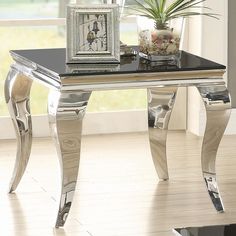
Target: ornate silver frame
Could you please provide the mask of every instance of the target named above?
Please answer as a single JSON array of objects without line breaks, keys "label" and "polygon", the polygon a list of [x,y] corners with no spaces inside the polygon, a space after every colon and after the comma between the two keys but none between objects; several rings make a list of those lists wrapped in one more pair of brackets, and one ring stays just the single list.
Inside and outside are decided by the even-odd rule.
[{"label": "ornate silver frame", "polygon": [[[91,8],[91,5],[76,5],[75,4],[67,6],[67,63],[120,63],[120,50],[119,27],[119,5],[115,4],[109,4],[93,5]],[[106,15],[105,28],[106,36],[105,40],[106,46],[106,50],[99,51],[82,50],[84,51],[79,50],[80,38],[81,30],[78,29],[81,24],[81,19],[82,15]]]}]

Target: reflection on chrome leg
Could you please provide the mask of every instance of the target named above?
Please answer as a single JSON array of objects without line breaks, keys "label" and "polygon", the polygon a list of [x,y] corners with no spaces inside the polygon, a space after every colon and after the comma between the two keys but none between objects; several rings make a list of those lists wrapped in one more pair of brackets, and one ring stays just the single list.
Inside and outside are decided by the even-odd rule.
[{"label": "reflection on chrome leg", "polygon": [[14,191],[17,187],[25,171],[29,158],[31,150],[32,140],[32,124],[30,112],[29,96],[32,83],[32,80],[17,71],[16,69],[12,68],[9,72],[7,78],[5,82],[5,96],[6,102],[8,106],[9,112],[13,122],[16,134],[17,142],[17,152],[14,170],[11,179],[9,188],[9,192]]},{"label": "reflection on chrome leg", "polygon": [[56,227],[60,227],[64,225],[67,217],[69,213],[72,202],[77,181],[80,157],[81,142],[82,122],[85,112],[88,101],[91,93],[83,92],[79,92],[75,93],[71,92],[64,92],[52,91],[49,96],[48,103],[48,107],[49,121],[52,132],[53,137],[54,137],[61,168],[62,185],[61,196],[58,214],[56,223]]},{"label": "reflection on chrome leg", "polygon": [[201,155],[202,167],[203,176],[206,183],[207,189],[211,199],[217,211],[221,212],[225,211],[223,205],[220,195],[217,183],[216,178],[215,164],[217,151],[221,140],[225,130],[230,116],[231,110],[231,106],[230,97],[225,85],[221,85],[201,86],[197,86],[199,92],[203,100],[206,110],[206,119],[207,117],[205,132],[202,145],[202,151]]},{"label": "reflection on chrome leg", "polygon": [[159,179],[166,180],[169,178],[168,174],[168,170],[166,152],[166,141],[167,137],[168,125],[171,113],[175,100],[177,89],[176,87],[166,87],[164,88],[154,88],[148,89],[148,125],[150,146],[153,160]]},{"label": "reflection on chrome leg", "polygon": [[224,210],[223,204],[221,199],[217,183],[216,178],[216,174],[212,173],[203,172],[203,176],[206,184],[209,195],[214,205],[214,206],[218,212],[223,212]]}]

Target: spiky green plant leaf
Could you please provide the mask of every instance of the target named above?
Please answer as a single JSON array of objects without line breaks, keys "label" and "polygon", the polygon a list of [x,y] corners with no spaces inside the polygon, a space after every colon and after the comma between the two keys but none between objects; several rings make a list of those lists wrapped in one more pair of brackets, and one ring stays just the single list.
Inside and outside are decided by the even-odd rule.
[{"label": "spiky green plant leaf", "polygon": [[[218,19],[218,15],[217,14],[213,14],[209,12],[204,12],[204,10],[211,10],[210,8],[203,6],[199,5],[202,3],[206,1],[207,0],[174,0],[169,4],[168,5],[167,0],[143,0],[143,2],[139,2],[142,0],[135,0],[136,4],[135,8],[134,9],[138,14],[154,20],[155,24],[155,27],[159,29],[164,29],[168,27],[168,22],[169,20],[181,17],[188,18],[186,17],[197,16],[203,15],[202,16],[212,17]],[[195,11],[202,8],[203,12],[199,11],[201,12]]]}]

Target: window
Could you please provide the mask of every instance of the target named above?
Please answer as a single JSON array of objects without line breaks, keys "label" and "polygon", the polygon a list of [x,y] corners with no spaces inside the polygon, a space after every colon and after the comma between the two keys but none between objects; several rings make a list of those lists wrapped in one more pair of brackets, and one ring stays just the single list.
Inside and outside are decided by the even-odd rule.
[{"label": "window", "polygon": [[[62,0],[1,0],[0,5],[0,52],[1,50],[0,59],[0,115],[8,115],[7,109],[5,103],[3,91],[4,82],[8,72],[12,60],[9,54],[9,50],[18,49],[66,47],[65,25],[65,8],[68,3],[73,3],[76,1]],[[143,109],[146,105],[146,91],[142,90],[121,90],[119,91],[108,91],[94,92],[91,97],[88,110],[92,112],[97,111],[124,110],[129,109]],[[34,83],[31,92],[31,106],[32,114],[41,114],[46,113],[47,105],[47,89],[36,83]],[[128,44],[136,44],[137,40],[137,31],[135,21],[125,19],[121,24],[121,40]]]}]

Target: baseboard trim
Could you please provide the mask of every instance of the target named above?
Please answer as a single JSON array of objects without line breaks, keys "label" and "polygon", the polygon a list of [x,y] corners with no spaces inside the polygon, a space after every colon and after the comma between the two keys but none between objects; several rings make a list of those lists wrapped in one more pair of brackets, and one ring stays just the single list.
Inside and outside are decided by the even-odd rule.
[{"label": "baseboard trim", "polygon": [[[236,109],[232,109],[229,121],[224,134],[227,135],[235,135],[236,133]],[[205,111],[201,111],[199,114],[199,129],[192,130],[188,130],[195,135],[199,136],[203,136],[204,135],[205,125],[206,120]]]},{"label": "baseboard trim", "polygon": [[230,119],[225,132],[226,135],[232,135],[236,134],[236,109],[232,109]]},{"label": "baseboard trim", "polygon": [[[144,110],[136,110],[132,111],[103,112],[95,113],[87,113],[84,120],[83,129],[83,135],[100,134],[118,133],[129,132],[142,132],[147,131],[147,112]],[[50,132],[48,123],[48,119],[46,115],[41,115],[37,116],[33,116],[32,120],[33,124],[33,137],[46,137],[50,136]],[[0,139],[15,139],[15,132],[10,117],[1,117],[0,135]],[[236,109],[232,109],[231,116],[227,127],[224,135],[231,135],[236,134]],[[198,136],[203,136],[204,132],[205,122],[205,113],[201,112],[199,117],[200,119],[200,128],[197,132],[193,133]],[[179,127],[173,130],[184,130],[184,127]]]},{"label": "baseboard trim", "polygon": [[[140,132],[147,131],[147,112],[144,110],[136,110],[132,111],[120,111],[92,113],[86,113],[83,124],[83,135],[100,134],[114,133],[131,132]],[[33,135],[35,137],[45,137],[50,136],[50,132],[47,115],[40,115],[32,117]],[[1,117],[0,135],[0,139],[15,139],[15,133],[13,125],[10,117]]]},{"label": "baseboard trim", "polygon": [[[118,133],[131,132],[143,132],[148,130],[147,121],[147,110],[132,110],[130,111],[117,111],[107,112],[87,113],[85,116],[83,126],[83,135],[102,134]],[[33,134],[34,137],[46,137],[50,136],[50,131],[48,123],[48,119],[46,115],[39,116],[32,116]],[[15,132],[10,117],[1,117],[0,135],[0,139],[15,139]],[[173,130],[185,130],[185,120],[181,121],[181,117],[175,117],[179,122],[174,122],[175,118],[171,117],[169,128]]]}]

